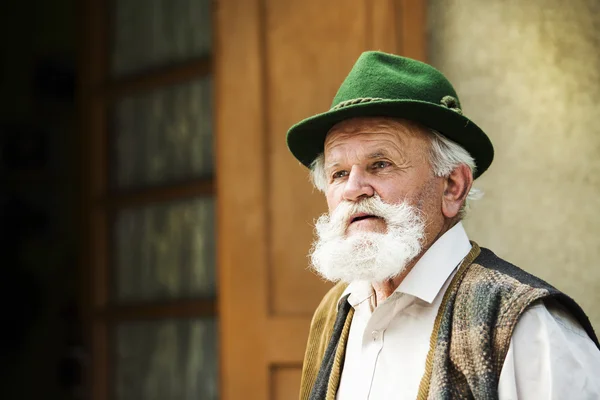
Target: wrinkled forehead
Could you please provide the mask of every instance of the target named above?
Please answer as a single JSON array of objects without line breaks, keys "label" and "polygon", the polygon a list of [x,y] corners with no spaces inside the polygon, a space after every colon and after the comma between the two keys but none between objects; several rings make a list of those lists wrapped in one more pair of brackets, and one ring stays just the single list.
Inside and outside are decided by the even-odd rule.
[{"label": "wrinkled forehead", "polygon": [[362,117],[345,120],[337,124],[328,132],[324,145],[324,152],[326,158],[340,152],[355,152],[368,151],[372,148],[389,148],[389,150],[404,153],[422,150],[429,143],[428,139],[429,135],[427,130],[424,126],[412,121],[394,118],[380,117]]}]

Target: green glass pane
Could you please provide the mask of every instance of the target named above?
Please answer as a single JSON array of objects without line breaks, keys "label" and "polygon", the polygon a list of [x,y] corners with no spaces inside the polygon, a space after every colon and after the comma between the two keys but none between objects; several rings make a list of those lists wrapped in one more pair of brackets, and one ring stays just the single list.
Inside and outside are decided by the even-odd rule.
[{"label": "green glass pane", "polygon": [[111,65],[112,75],[119,76],[144,70],[183,62],[187,60],[209,55],[212,49],[212,44],[211,4],[210,0],[115,0],[112,25],[113,35]]},{"label": "green glass pane", "polygon": [[130,322],[117,325],[114,332],[115,355],[114,386],[116,400],[216,400],[218,396],[218,371],[217,324],[215,318],[205,319],[148,321]]},{"label": "green glass pane", "polygon": [[212,82],[209,77],[194,82],[163,88],[133,97],[124,98],[117,103],[113,112],[113,159],[112,168],[113,186],[120,188],[129,188],[145,186],[153,186],[209,176],[213,173],[212,97]]},{"label": "green glass pane", "polygon": [[213,198],[200,198],[192,200],[155,205],[137,209],[122,210],[117,214],[114,235],[115,258],[114,267],[114,286],[113,300],[120,303],[127,302],[152,301],[186,298],[214,298],[216,293],[215,274],[214,205]]}]

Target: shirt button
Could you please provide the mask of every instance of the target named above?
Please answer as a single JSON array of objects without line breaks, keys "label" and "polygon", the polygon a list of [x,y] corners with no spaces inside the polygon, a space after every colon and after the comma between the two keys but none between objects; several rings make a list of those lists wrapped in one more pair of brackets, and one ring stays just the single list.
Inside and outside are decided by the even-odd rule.
[{"label": "shirt button", "polygon": [[374,341],[376,341],[378,338],[380,333],[378,332],[380,331],[374,330],[371,334]]}]

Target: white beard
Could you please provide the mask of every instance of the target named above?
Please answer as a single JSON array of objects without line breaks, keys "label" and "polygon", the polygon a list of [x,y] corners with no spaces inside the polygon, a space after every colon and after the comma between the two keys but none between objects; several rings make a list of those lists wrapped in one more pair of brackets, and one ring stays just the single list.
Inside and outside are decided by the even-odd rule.
[{"label": "white beard", "polygon": [[[323,214],[315,224],[317,237],[313,243],[310,255],[313,269],[326,280],[337,282],[367,281],[373,283],[383,282],[401,274],[415,257],[421,253],[425,225],[419,210],[405,202],[395,205],[385,203],[377,195],[358,202],[341,202],[331,215]],[[388,228],[386,233],[358,232],[346,237],[346,233],[350,217],[358,213],[366,213],[383,218]]]}]

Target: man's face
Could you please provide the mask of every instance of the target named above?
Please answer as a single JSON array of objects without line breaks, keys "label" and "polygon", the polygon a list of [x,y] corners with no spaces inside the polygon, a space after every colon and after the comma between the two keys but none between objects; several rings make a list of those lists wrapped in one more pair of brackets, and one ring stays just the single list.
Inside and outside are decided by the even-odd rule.
[{"label": "man's face", "polygon": [[[421,126],[410,121],[376,117],[366,117],[347,120],[334,126],[328,134],[324,148],[326,177],[328,182],[326,196],[330,214],[342,201],[355,202],[377,195],[386,203],[394,205],[405,201],[422,212],[426,223],[425,241],[429,242],[442,225],[444,220],[441,210],[441,203],[443,188],[443,180],[434,176],[429,160],[429,152],[430,140]],[[345,234],[350,236],[358,232],[369,232],[386,233],[387,229],[385,220],[381,218],[356,215],[351,217]]]}]

